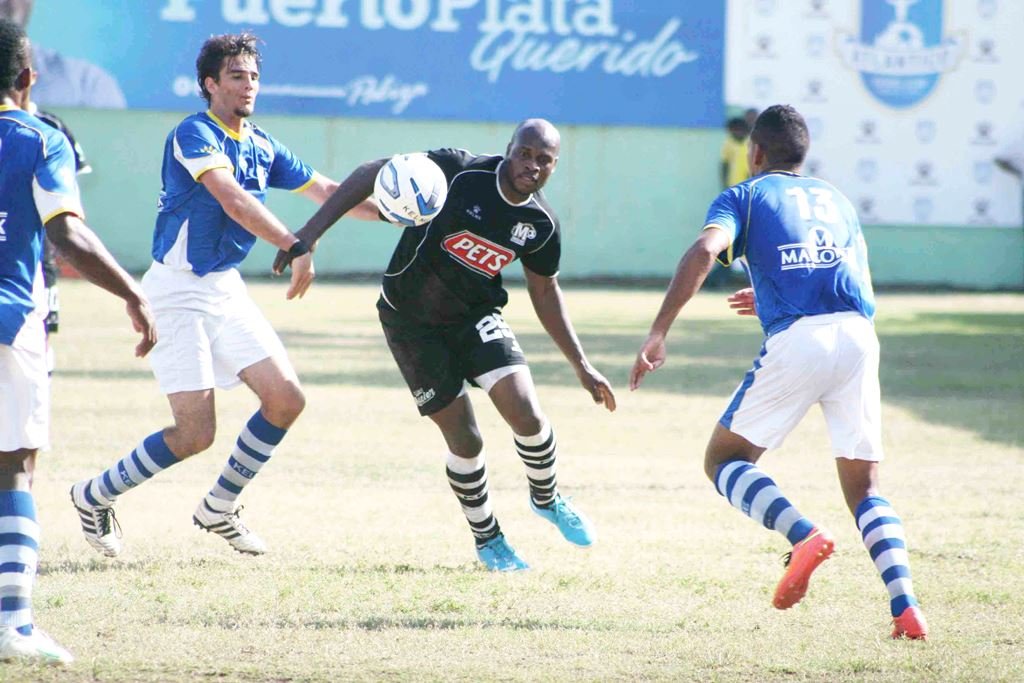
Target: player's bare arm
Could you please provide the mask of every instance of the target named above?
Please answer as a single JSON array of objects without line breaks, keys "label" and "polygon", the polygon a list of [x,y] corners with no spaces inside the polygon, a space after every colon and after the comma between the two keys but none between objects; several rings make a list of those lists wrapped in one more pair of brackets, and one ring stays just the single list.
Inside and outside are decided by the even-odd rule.
[{"label": "player's bare arm", "polygon": [[143,357],[151,350],[157,341],[156,331],[147,300],[139,287],[133,279],[115,260],[96,235],[75,214],[63,213],[50,219],[45,225],[47,236],[65,258],[90,282],[123,299],[126,303],[126,309],[135,330],[141,334],[141,339],[135,350],[136,356]]},{"label": "player's bare arm", "polygon": [[608,380],[590,364],[585,355],[568,315],[556,276],[548,277],[537,274],[524,267],[528,292],[534,309],[543,327],[572,365],[582,385],[591,395],[595,403],[602,404],[610,411],[614,411],[616,407],[614,393]]},{"label": "player's bare arm", "polygon": [[[294,236],[315,250],[316,244],[326,231],[345,215],[365,220],[378,220],[375,204],[369,198],[373,191],[374,181],[378,172],[389,159],[383,158],[362,164],[351,173],[322,204],[316,212]],[[287,252],[287,247],[281,247],[273,262],[273,272],[280,275],[291,262],[293,257]]]},{"label": "player's bare arm", "polygon": [[199,180],[214,197],[228,216],[254,235],[290,253],[294,260],[290,285],[286,295],[288,299],[301,298],[308,290],[315,276],[315,272],[308,242],[303,242],[298,238],[258,200],[243,189],[226,168],[214,168],[203,174]]},{"label": "player's bare arm", "polygon": [[722,229],[710,228],[703,231],[681,259],[647,338],[638,353],[630,374],[630,390],[638,389],[646,374],[663,366],[667,356],[665,341],[669,330],[681,310],[699,290],[713,267],[716,256],[729,247],[729,237]]}]

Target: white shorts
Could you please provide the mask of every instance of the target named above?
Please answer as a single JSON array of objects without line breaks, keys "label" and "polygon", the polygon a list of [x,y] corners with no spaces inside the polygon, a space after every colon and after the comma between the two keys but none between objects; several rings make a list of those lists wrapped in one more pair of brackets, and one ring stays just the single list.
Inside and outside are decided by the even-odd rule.
[{"label": "white shorts", "polygon": [[9,452],[21,449],[43,449],[48,447],[49,436],[50,384],[46,361],[46,343],[43,319],[34,312],[28,318],[11,345],[0,344],[0,451]]},{"label": "white shorts", "polygon": [[779,447],[813,404],[820,404],[825,417],[835,457],[872,461],[882,460],[880,408],[880,389],[878,377],[879,345],[872,323],[857,313],[848,312],[801,318],[789,328],[766,339],[761,355],[735,392],[720,424],[758,446],[771,449]]},{"label": "white shorts", "polygon": [[177,270],[155,262],[142,278],[142,286],[151,304],[157,328],[158,342],[149,355],[153,371],[164,394],[218,388],[231,388],[240,384],[239,373],[257,362],[273,356],[284,357],[285,351],[280,339],[249,296],[239,273],[236,268],[199,277],[189,271]]}]

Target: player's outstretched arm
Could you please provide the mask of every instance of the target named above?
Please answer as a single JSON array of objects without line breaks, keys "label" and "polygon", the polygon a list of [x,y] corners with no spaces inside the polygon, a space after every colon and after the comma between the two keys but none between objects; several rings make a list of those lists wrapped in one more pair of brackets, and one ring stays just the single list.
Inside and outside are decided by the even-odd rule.
[{"label": "player's outstretched arm", "polygon": [[156,331],[149,305],[140,288],[130,275],[120,266],[95,234],[75,214],[63,213],[50,219],[45,225],[47,236],[64,258],[80,272],[85,279],[126,301],[126,308],[135,330],[141,334],[141,339],[135,350],[136,356],[145,356],[156,343]]},{"label": "player's outstretched arm", "polygon": [[310,244],[297,239],[277,217],[259,201],[243,189],[226,168],[215,168],[206,172],[200,177],[200,181],[219,203],[227,215],[255,236],[289,252],[292,258],[296,259],[289,288],[286,294],[288,299],[303,296],[309,288],[315,276]]},{"label": "player's outstretched arm", "polygon": [[[362,164],[351,173],[323,203],[317,211],[295,235],[300,240],[314,249],[321,236],[344,215],[349,214],[357,218],[367,218],[373,205],[373,220],[377,219],[375,205],[365,204],[373,191],[374,181],[379,170],[389,160],[385,158]],[[292,257],[287,253],[286,249],[282,249],[276,256],[272,267],[274,274],[281,274],[292,261]]]},{"label": "player's outstretched arm", "polygon": [[713,267],[716,256],[729,247],[729,236],[719,228],[704,229],[681,259],[663,300],[661,307],[652,325],[647,339],[639,350],[630,374],[630,390],[638,389],[646,374],[657,369],[663,365],[667,356],[665,341],[669,330],[682,308],[699,290]]},{"label": "player's outstretched arm", "polygon": [[572,365],[582,385],[590,394],[596,404],[602,404],[610,411],[614,411],[616,407],[615,396],[609,381],[588,362],[568,315],[556,276],[548,277],[537,274],[524,266],[528,292],[535,311],[543,327]]}]

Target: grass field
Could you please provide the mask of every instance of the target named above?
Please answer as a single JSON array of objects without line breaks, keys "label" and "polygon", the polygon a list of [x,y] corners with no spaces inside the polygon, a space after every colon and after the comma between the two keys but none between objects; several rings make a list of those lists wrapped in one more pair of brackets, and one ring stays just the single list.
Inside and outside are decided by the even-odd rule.
[{"label": "grass field", "polygon": [[218,393],[220,431],[214,448],[162,474],[117,503],[126,551],[116,561],[101,558],[85,544],[66,494],[70,484],[109,465],[170,418],[146,362],[131,358],[132,337],[117,300],[77,282],[65,282],[54,393],[53,450],[41,456],[35,488],[44,538],[35,600],[37,622],[78,657],[66,671],[0,664],[0,681],[656,680],[739,681],[1020,681],[1024,675],[1024,514],[1024,295],[884,295],[880,297],[885,438],[884,491],[905,521],[916,585],[933,630],[928,643],[890,641],[887,596],[840,496],[821,414],[814,412],[763,464],[804,513],[835,532],[838,552],[818,573],[804,602],[784,613],[769,605],[786,543],[728,507],[701,473],[701,458],[709,431],[760,346],[757,324],[731,315],[721,294],[701,295],[675,325],[668,364],[634,394],[625,389],[626,375],[662,292],[566,287],[568,304],[589,356],[618,389],[619,410],[612,415],[593,405],[534,318],[524,291],[514,290],[506,315],[529,356],[545,409],[559,435],[561,487],[595,520],[601,538],[589,552],[571,547],[529,510],[525,478],[507,430],[478,389],[472,394],[488,448],[494,507],[508,538],[535,569],[515,575],[490,575],[475,564],[471,535],[443,476],[443,443],[430,421],[420,418],[388,354],[375,319],[373,286],[318,284],[302,302],[286,302],[281,281],[250,287],[283,337],[308,393],[308,408],[269,465],[243,495],[244,518],[272,547],[266,557],[244,558],[190,524],[192,511],[223,465],[239,428],[257,405],[246,389]]}]

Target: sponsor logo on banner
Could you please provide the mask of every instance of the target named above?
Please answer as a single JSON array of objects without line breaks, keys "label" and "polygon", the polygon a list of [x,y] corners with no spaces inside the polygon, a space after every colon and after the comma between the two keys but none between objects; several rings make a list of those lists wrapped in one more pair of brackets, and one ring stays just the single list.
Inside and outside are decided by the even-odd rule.
[{"label": "sponsor logo on banner", "polygon": [[919,120],[915,127],[915,131],[918,141],[924,144],[930,143],[934,140],[936,133],[936,121],[924,119],[926,120]]},{"label": "sponsor logo on banner", "polygon": [[995,63],[999,61],[996,51],[996,47],[994,39],[988,38],[977,40],[976,45],[977,49],[974,60],[978,62],[991,63]]},{"label": "sponsor logo on banner", "polygon": [[991,224],[993,221],[990,213],[991,203],[989,199],[982,197],[974,199],[973,206],[973,213],[969,220],[970,224]]},{"label": "sponsor logo on banner", "polygon": [[505,247],[495,243],[468,231],[462,231],[444,239],[442,245],[444,249],[450,256],[463,265],[490,278],[499,274],[502,268],[515,259],[515,253]]},{"label": "sponsor logo on banner", "polygon": [[996,144],[992,123],[988,121],[980,121],[976,123],[974,136],[970,141],[972,145],[983,146],[992,146]]},{"label": "sponsor logo on banner", "polygon": [[849,249],[842,247],[836,246],[833,235],[825,228],[821,226],[816,226],[809,231],[805,242],[781,245],[777,247],[780,254],[780,270],[833,268],[849,256]]},{"label": "sponsor logo on banner", "polygon": [[805,97],[805,101],[817,103],[822,103],[828,101],[824,94],[824,82],[818,79],[812,79],[807,82],[807,93]]},{"label": "sponsor logo on banner", "polygon": [[830,0],[808,0],[808,9],[804,16],[808,18],[828,18],[829,14],[827,10],[828,2]]},{"label": "sponsor logo on banner", "polygon": [[979,184],[986,185],[990,183],[994,174],[994,164],[990,161],[975,161],[973,168],[973,174],[975,181]]},{"label": "sponsor logo on banner", "polygon": [[753,58],[768,59],[774,59],[776,56],[773,50],[773,39],[771,35],[765,34],[761,34],[756,37],[754,41],[754,47],[752,51]]},{"label": "sponsor logo on banner", "polygon": [[878,172],[878,165],[876,159],[860,159],[856,166],[856,172],[859,179],[864,182],[868,183],[872,182],[877,178]]},{"label": "sponsor logo on banner", "polygon": [[923,100],[933,91],[941,76],[955,68],[963,54],[965,39],[960,35],[943,35],[944,0],[860,0],[860,27],[857,35],[840,31],[838,45],[840,57],[847,66],[859,72],[863,83],[875,98],[892,108],[907,108]]},{"label": "sponsor logo on banner", "polygon": [[875,203],[875,198],[868,196],[860,198],[857,202],[858,213],[862,222],[868,222],[868,223],[877,221],[877,217],[874,211]]},{"label": "sponsor logo on banner", "polygon": [[825,53],[826,41],[825,36],[818,34],[813,34],[808,36],[806,43],[806,52],[809,57],[820,57]]},{"label": "sponsor logo on banner", "polygon": [[996,87],[994,81],[986,79],[981,79],[976,82],[974,89],[974,93],[976,101],[981,104],[991,104],[995,98],[996,92]]},{"label": "sponsor logo on banner", "polygon": [[925,223],[929,221],[932,215],[934,207],[934,201],[929,197],[919,197],[914,200],[912,208],[915,220],[920,223]]},{"label": "sponsor logo on banner", "polygon": [[773,94],[773,84],[772,79],[768,76],[758,76],[754,78],[753,86],[753,90],[758,100],[762,100],[769,99]]},{"label": "sponsor logo on banner", "polygon": [[860,122],[858,136],[855,140],[859,143],[879,144],[880,140],[877,134],[877,121],[866,119]]},{"label": "sponsor logo on banner", "polygon": [[923,160],[914,165],[914,176],[910,182],[911,185],[922,186],[935,186],[937,182],[934,176],[934,167],[932,161]]}]

